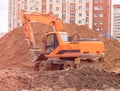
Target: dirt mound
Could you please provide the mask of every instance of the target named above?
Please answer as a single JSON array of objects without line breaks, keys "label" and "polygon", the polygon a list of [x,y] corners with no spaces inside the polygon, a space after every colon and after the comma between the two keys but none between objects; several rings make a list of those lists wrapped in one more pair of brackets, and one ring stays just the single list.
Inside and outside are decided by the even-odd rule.
[{"label": "dirt mound", "polygon": [[31,65],[30,60],[29,62],[30,55],[29,51],[27,47],[27,42],[23,39],[25,39],[24,32],[22,31],[23,29],[21,28],[17,28],[19,29],[16,29],[10,32],[2,38],[0,40],[0,68],[8,67],[9,68],[14,68],[23,69],[23,68]]},{"label": "dirt mound", "polygon": [[[31,59],[29,49],[27,43],[25,39],[25,35],[22,27],[17,29],[15,29],[7,34],[2,38],[0,40],[0,68],[8,69],[10,70],[0,70],[0,90],[3,91],[21,90],[24,89],[36,91],[77,91],[86,89],[90,89],[93,91],[97,89],[100,90],[105,90],[109,88],[118,89],[120,89],[120,75],[118,74],[112,74],[103,70],[99,70],[94,68],[86,68],[79,70],[73,70],[75,69],[69,70],[56,71],[40,72],[32,72],[31,70],[34,64],[32,63],[30,59]],[[106,50],[105,52],[106,58],[105,56],[106,61],[107,61],[105,65],[106,69],[110,70],[115,68],[120,69],[119,62],[120,64],[119,56],[120,58],[120,43],[119,43],[115,40],[104,40],[106,39],[100,37],[97,33],[91,30],[87,27],[85,26],[81,26],[70,24],[66,24],[66,26],[69,30],[69,34],[74,36],[74,35],[78,34],[81,38],[97,38],[103,41],[104,41]],[[45,34],[50,31],[53,31],[52,27],[43,24],[35,23],[32,26],[35,36],[36,41],[39,48],[43,49],[43,44],[42,40]],[[19,69],[20,70],[30,70],[28,71],[23,71],[25,72],[19,71],[15,71]],[[116,61],[112,59],[116,59],[117,58],[119,59]]]},{"label": "dirt mound", "polygon": [[[112,74],[107,72],[103,70],[100,70],[92,68],[85,68],[83,69],[76,70],[74,69],[69,70],[55,71],[40,72],[36,72],[30,71],[32,72],[24,71],[6,70],[0,70],[0,90],[3,91],[11,91],[15,90],[20,91],[87,91],[119,91],[120,89],[120,75],[116,74]],[[114,89],[115,90],[110,90],[110,89]]]},{"label": "dirt mound", "polygon": [[30,89],[32,87],[32,83],[33,81],[31,77],[32,76],[30,76],[26,73],[18,71],[10,70],[0,70],[0,91],[17,91],[15,90],[19,91],[23,89]]},{"label": "dirt mound", "polygon": [[[33,62],[32,64],[30,54],[27,43],[25,39],[25,35],[23,29],[24,28],[17,28],[19,29],[15,29],[7,34],[2,38],[0,40],[0,68],[5,68],[5,67],[9,68],[22,69],[28,69],[32,67],[33,66]],[[103,41],[104,41],[105,45],[105,50],[106,48],[105,55],[105,60],[109,61],[114,59],[120,57],[120,43],[115,40],[105,40],[105,39],[100,37],[99,34],[85,26],[80,26],[72,24],[65,24],[67,28],[70,31],[68,31],[71,36],[77,34],[81,37],[79,38],[97,38]],[[41,49],[43,49],[44,45],[43,41],[42,43],[42,39],[43,39],[45,34],[50,31],[53,31],[53,28],[47,25],[42,24],[38,23],[34,23],[33,25],[32,23],[32,29],[34,32],[35,37],[37,44],[37,46]]]},{"label": "dirt mound", "polygon": [[45,86],[50,87],[54,90],[52,91],[57,91],[63,89],[70,88],[74,88],[78,91],[84,89],[93,89],[104,90],[106,88],[111,88],[120,89],[120,75],[114,74],[114,75],[103,70],[99,70],[94,68],[83,68],[85,69],[77,70],[73,70],[75,69],[69,70],[58,71],[52,72],[47,72],[47,73],[45,72],[38,74],[35,76],[36,80],[35,79],[35,84],[39,86],[37,87]]},{"label": "dirt mound", "polygon": [[106,60],[113,60],[117,58],[120,58],[120,44],[117,40],[111,39],[113,40],[106,40],[104,41],[105,45],[105,52],[106,58],[105,56]]},{"label": "dirt mound", "polygon": [[80,38],[95,38],[99,39],[100,37],[98,33],[91,29],[89,29],[87,25],[79,25],[81,26],[74,24],[66,24],[66,27],[68,30],[69,35],[72,36],[76,34],[78,34]]}]

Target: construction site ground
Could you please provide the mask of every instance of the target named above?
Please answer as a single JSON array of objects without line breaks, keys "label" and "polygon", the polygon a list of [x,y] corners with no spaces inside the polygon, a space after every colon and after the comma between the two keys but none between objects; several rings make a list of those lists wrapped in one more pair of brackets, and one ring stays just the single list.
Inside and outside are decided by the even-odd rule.
[{"label": "construction site ground", "polygon": [[[27,44],[25,35],[22,27],[13,30],[8,33],[3,37],[0,40],[0,91],[120,91],[120,43],[113,39],[106,39],[102,37],[96,32],[92,30],[91,30],[86,26],[80,26],[72,24],[66,24],[66,26],[71,37],[72,35],[74,38],[77,33],[81,38],[96,38],[102,41],[104,41],[105,45],[105,63],[101,67],[100,64],[96,63],[91,66],[91,64],[87,64],[87,66],[82,66],[81,68],[77,69],[56,70],[52,71],[34,71],[33,67],[34,63],[31,61],[31,57],[29,49]],[[44,45],[42,41],[43,38],[46,33],[53,30],[51,27],[43,24],[37,23],[33,23],[32,26],[37,44],[37,46],[41,49],[43,49]],[[96,65],[99,65],[97,67],[96,69]]]}]

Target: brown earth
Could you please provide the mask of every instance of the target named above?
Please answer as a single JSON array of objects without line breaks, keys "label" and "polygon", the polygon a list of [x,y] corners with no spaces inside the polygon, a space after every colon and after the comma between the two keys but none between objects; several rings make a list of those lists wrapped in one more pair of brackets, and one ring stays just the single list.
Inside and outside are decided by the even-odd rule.
[{"label": "brown earth", "polygon": [[[97,33],[85,26],[80,26],[72,24],[66,24],[66,26],[70,35],[78,34],[81,38],[97,38],[105,42],[105,57],[106,63],[104,67],[107,71],[99,71],[93,68],[93,69],[88,68],[80,70],[70,70],[66,71],[66,70],[61,71],[57,71],[51,72],[53,71],[47,72],[36,72],[32,71],[33,66],[34,64],[29,60],[31,59],[30,54],[27,43],[25,39],[25,35],[22,27],[14,30],[10,32],[0,39],[0,81],[1,85],[0,90],[3,91],[20,90],[29,89],[28,91],[31,89],[35,89],[35,91],[77,91],[87,89],[91,89],[95,90],[96,89],[100,90],[105,90],[105,88],[107,88],[120,89],[120,75],[118,74],[112,74],[109,72],[113,69],[120,69],[120,43],[115,40],[112,39],[108,40],[100,37]],[[43,45],[44,45],[42,41],[43,38],[46,33],[53,30],[50,26],[45,25],[43,24],[35,23],[31,25],[33,29],[35,34],[35,38],[37,43],[37,46],[41,49],[43,49]],[[107,90],[105,91],[109,91],[111,90]]]},{"label": "brown earth", "polygon": [[17,69],[22,69],[20,68],[24,69],[24,67],[27,67],[32,64],[29,58],[31,57],[29,57],[30,55],[29,50],[28,50],[26,41],[24,40],[25,38],[24,34],[22,30],[22,28],[18,28],[20,29],[16,29],[10,32],[2,38],[0,40],[0,68],[4,68],[6,67],[14,69],[19,68]]},{"label": "brown earth", "polygon": [[78,69],[65,70],[55,71],[43,71],[39,72],[31,71],[26,71],[8,70],[0,70],[0,90],[3,91],[119,91],[120,89],[120,75],[116,74],[112,74],[108,72],[101,69],[101,70],[93,68],[90,68],[86,67],[88,68]]}]

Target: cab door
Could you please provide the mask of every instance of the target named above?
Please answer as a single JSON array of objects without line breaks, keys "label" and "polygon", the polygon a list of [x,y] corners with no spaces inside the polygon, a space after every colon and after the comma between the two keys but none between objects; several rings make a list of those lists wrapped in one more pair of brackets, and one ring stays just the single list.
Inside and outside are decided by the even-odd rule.
[{"label": "cab door", "polygon": [[55,34],[48,34],[46,40],[45,53],[47,55],[48,55],[59,45],[57,35]]}]

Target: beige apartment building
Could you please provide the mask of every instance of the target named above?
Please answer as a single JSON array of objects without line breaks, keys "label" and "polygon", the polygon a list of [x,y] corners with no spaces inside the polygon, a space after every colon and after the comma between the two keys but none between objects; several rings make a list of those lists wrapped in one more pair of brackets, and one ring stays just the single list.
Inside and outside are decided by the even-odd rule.
[{"label": "beige apartment building", "polygon": [[[106,22],[107,25],[105,26],[108,26],[108,21],[107,23],[106,19],[108,19],[108,15],[110,11],[105,8],[108,7],[112,7],[107,3],[112,1],[110,0],[9,0],[9,30],[13,30],[13,29],[18,27],[21,26],[20,20],[19,16],[20,10],[24,9],[24,10],[32,12],[37,11],[46,13],[50,13],[51,12],[58,17],[63,20],[64,23],[72,23],[80,25],[85,25],[86,23],[89,27],[90,28],[102,33],[104,33],[104,31],[108,30],[108,27],[103,27]],[[99,23],[95,24],[96,22],[96,18],[97,20],[97,22],[102,22],[102,24],[103,25],[99,26]],[[106,7],[104,8],[103,8],[100,10],[101,7]],[[107,15],[103,15],[104,12]],[[100,16],[99,18],[99,14],[103,14]],[[95,16],[93,15],[97,15],[97,17]],[[97,11],[96,9],[97,7]],[[105,22],[104,20],[105,19]],[[104,28],[101,28],[102,27]]]},{"label": "beige apartment building", "polygon": [[113,6],[113,35],[114,39],[117,39],[120,43],[120,4],[117,4]]},{"label": "beige apartment building", "polygon": [[[64,23],[73,23],[81,25],[88,24],[91,29],[92,27],[92,1],[94,0],[9,0],[9,30],[13,30],[13,29],[18,27],[21,26],[19,14],[22,9],[24,10],[33,12],[36,11],[48,13],[51,12],[58,17],[62,19]],[[89,3],[89,8],[87,5],[86,7],[87,3]],[[86,17],[87,19],[89,21],[86,21]]]}]

